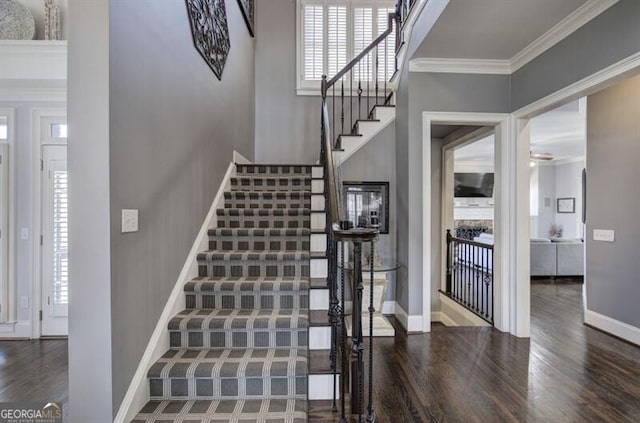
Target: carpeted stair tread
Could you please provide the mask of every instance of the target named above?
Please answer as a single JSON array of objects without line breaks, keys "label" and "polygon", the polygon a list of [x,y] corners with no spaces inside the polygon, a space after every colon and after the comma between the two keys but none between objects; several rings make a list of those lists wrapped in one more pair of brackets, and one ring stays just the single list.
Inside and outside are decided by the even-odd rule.
[{"label": "carpeted stair tread", "polygon": [[199,253],[197,257],[198,261],[207,261],[222,260],[226,261],[239,260],[257,260],[261,261],[278,260],[308,260],[310,256],[310,253],[301,251],[237,251],[230,251],[210,250]]},{"label": "carpeted stair tread", "polygon": [[308,208],[278,209],[247,209],[249,208],[235,209],[224,208],[222,209],[216,209],[216,216],[248,216],[255,217],[259,216],[278,217],[286,217],[309,216],[312,211]]},{"label": "carpeted stair tread", "polygon": [[236,164],[236,169],[238,174],[305,174],[311,175],[313,166],[311,165],[302,165],[280,164]]},{"label": "carpeted stair tread", "polygon": [[308,368],[307,350],[302,348],[278,349],[255,349],[170,350],[152,366],[147,375],[150,382],[150,395],[152,399],[177,399],[189,397],[195,399],[231,398],[236,399],[259,398],[296,397],[304,398],[307,392],[306,388]]},{"label": "carpeted stair tread", "polygon": [[240,278],[226,277],[222,278],[195,278],[185,285],[184,291],[189,293],[194,292],[260,292],[277,291],[292,292],[309,289],[309,278],[270,277],[250,278],[244,277]]},{"label": "carpeted stair tread", "polygon": [[173,422],[198,423],[307,423],[307,401],[302,399],[279,399],[215,400],[179,400],[149,401],[131,423],[168,423]]},{"label": "carpeted stair tread", "polygon": [[254,228],[216,228],[208,230],[208,236],[236,237],[279,236],[299,236],[303,237],[311,235],[311,230],[307,228],[279,229],[274,229],[268,228],[264,229]]},{"label": "carpeted stair tread", "polygon": [[224,193],[224,208],[241,208],[254,209],[258,208],[273,209],[302,208],[311,206],[311,192],[302,190],[300,191],[228,191]]},{"label": "carpeted stair tread", "polygon": [[316,172],[312,165],[262,164],[236,164],[236,175],[231,178],[221,205],[216,211],[217,228],[208,230],[208,249],[197,256],[198,276],[184,286],[186,309],[174,316],[167,325],[170,349],[148,371],[151,398],[132,422],[235,423],[302,423],[307,421],[308,351],[310,268],[311,208],[313,176]]},{"label": "carpeted stair tread", "polygon": [[309,324],[307,311],[288,309],[257,309],[253,310],[231,309],[196,309],[192,310],[184,310],[169,320],[168,330],[186,330],[193,329],[198,330],[221,329],[234,330],[300,328],[308,328]]},{"label": "carpeted stair tread", "polygon": [[307,309],[309,305],[308,278],[270,277],[258,278],[197,278],[185,284],[186,309],[231,309],[235,308],[244,309]]},{"label": "carpeted stair tread", "polygon": [[300,175],[288,176],[277,174],[279,175],[264,175],[238,176],[230,178],[230,183],[231,191],[309,191],[311,188],[311,175]]}]

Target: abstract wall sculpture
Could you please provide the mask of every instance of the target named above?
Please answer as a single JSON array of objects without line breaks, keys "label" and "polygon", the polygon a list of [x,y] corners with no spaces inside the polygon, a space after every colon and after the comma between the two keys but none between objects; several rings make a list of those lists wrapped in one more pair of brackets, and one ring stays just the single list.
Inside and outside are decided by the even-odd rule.
[{"label": "abstract wall sculpture", "polygon": [[225,0],[186,0],[187,8],[195,47],[213,71],[217,78],[221,80],[223,71],[230,48],[230,43],[225,4]]},{"label": "abstract wall sculpture", "polygon": [[56,40],[60,39],[60,27],[59,12],[58,7],[55,3],[55,0],[44,0],[45,10],[45,40]]},{"label": "abstract wall sculpture", "polygon": [[243,14],[244,19],[247,25],[250,35],[254,38],[254,0],[238,0],[238,3]]}]

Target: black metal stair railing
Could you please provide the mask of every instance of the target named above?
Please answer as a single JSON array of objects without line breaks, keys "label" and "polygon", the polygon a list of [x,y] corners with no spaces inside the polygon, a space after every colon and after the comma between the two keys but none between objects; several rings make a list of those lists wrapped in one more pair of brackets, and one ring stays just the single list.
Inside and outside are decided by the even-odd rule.
[{"label": "black metal stair railing", "polygon": [[446,236],[447,245],[446,254],[446,281],[445,294],[458,303],[490,324],[494,324],[494,286],[493,281],[494,249],[492,245],[451,236],[451,231],[447,229]]},{"label": "black metal stair railing", "polygon": [[[390,104],[392,94],[388,81],[393,76],[388,63],[395,63],[395,58],[389,59],[389,53],[395,56],[389,40],[394,28],[399,32],[401,21],[398,17],[400,2],[395,12],[388,15],[388,28],[329,80],[326,75],[322,77],[321,140],[320,162],[323,166],[325,183],[328,273],[327,281],[330,294],[329,315],[331,326],[331,346],[330,357],[334,380],[333,410],[338,411],[338,397],[340,401],[340,423],[347,422],[347,396],[350,404],[350,415],[357,416],[357,421],[376,422],[373,400],[373,314],[375,310],[373,300],[373,270],[371,270],[367,282],[363,278],[362,255],[364,248],[369,248],[370,257],[374,256],[374,244],[378,237],[378,229],[349,227],[349,222],[343,219],[336,168],[333,157],[334,151],[341,149],[341,136],[357,134],[359,121],[373,119],[375,107]],[[346,278],[345,245],[351,245],[353,250],[351,294],[352,299],[351,336],[347,334],[345,302]],[[370,290],[369,303],[364,309],[362,302],[365,288]],[[362,320],[368,317],[369,331],[364,334]],[[368,342],[368,360],[365,367],[365,337]],[[340,377],[338,396],[338,377]],[[369,316],[363,315],[368,310]]]}]

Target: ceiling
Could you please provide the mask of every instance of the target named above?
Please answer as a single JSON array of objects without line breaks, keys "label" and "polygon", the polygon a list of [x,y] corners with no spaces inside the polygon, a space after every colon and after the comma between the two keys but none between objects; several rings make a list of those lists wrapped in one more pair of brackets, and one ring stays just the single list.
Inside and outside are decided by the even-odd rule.
[{"label": "ceiling", "polygon": [[[555,157],[552,163],[563,160],[572,159],[585,156],[586,138],[586,99],[583,98],[560,107],[531,119],[530,125],[531,131],[531,152],[536,153],[549,153]],[[455,160],[469,162],[473,161],[482,162],[493,162],[494,154],[494,136],[492,135],[483,139],[455,150]]]},{"label": "ceiling", "polygon": [[561,21],[588,0],[450,0],[444,11],[413,57],[483,59],[510,59]]}]

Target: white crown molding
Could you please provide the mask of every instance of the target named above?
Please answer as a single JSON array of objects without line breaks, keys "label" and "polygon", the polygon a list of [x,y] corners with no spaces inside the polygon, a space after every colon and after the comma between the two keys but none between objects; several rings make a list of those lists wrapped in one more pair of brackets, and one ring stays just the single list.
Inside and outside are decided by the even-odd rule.
[{"label": "white crown molding", "polygon": [[620,0],[589,0],[549,30],[518,53],[512,57],[510,61],[512,72],[516,71],[583,26],[612,6]]},{"label": "white crown molding", "polygon": [[418,58],[410,60],[409,72],[451,73],[472,74],[486,74],[511,75],[511,66],[509,60],[486,59],[441,58]]},{"label": "white crown molding", "polygon": [[615,4],[620,0],[589,0],[510,59],[474,59],[452,58],[417,58],[410,61],[410,72],[416,72],[447,73],[508,75],[512,74],[605,11]]}]

